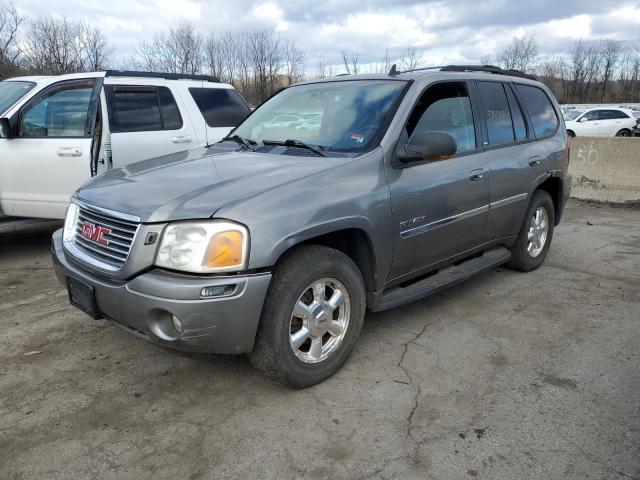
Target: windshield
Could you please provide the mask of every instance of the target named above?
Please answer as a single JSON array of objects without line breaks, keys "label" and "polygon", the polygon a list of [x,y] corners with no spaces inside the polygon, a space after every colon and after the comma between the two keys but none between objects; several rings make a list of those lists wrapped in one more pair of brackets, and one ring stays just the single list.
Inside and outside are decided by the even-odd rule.
[{"label": "windshield", "polygon": [[2,81],[0,84],[0,115],[8,109],[33,88],[36,84],[32,82],[20,81]]},{"label": "windshield", "polygon": [[330,151],[355,153],[367,150],[384,127],[394,105],[406,85],[405,81],[344,81],[317,83],[290,87],[264,103],[232,133],[251,143],[298,141],[317,147],[323,151]]},{"label": "windshield", "polygon": [[566,111],[563,115],[565,121],[569,121],[573,120],[579,116],[584,111],[570,110]]}]

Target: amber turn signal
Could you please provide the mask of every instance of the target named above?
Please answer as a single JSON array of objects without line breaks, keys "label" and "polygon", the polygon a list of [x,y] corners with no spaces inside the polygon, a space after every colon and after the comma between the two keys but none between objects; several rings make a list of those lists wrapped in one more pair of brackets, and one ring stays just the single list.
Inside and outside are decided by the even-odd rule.
[{"label": "amber turn signal", "polygon": [[217,233],[210,240],[204,265],[210,268],[231,267],[241,265],[243,260],[244,237],[242,232],[235,230],[230,230]]}]

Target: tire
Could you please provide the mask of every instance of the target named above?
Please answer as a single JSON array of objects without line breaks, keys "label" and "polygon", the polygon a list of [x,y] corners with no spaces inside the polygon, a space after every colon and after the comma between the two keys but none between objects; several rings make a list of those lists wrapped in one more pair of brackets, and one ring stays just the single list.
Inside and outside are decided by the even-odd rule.
[{"label": "tire", "polygon": [[627,129],[621,129],[621,130],[617,132],[615,136],[618,137],[630,137],[631,135],[631,131]]},{"label": "tire", "polygon": [[567,131],[567,136],[571,138],[575,138],[576,136],[574,132],[570,130]]},{"label": "tire", "polygon": [[[548,192],[541,190],[536,190],[529,205],[522,228],[515,243],[510,249],[512,256],[506,266],[512,269],[520,271],[527,272],[534,270],[540,267],[544,261],[548,252],[552,240],[555,220],[555,210],[553,202]],[[536,236],[543,231],[532,232],[533,224],[540,208],[546,210],[546,234],[542,242],[541,237]],[[530,244],[530,236],[533,232],[536,243],[542,243],[542,248],[534,242]]]},{"label": "tire", "polygon": [[[361,273],[356,265],[348,256],[334,249],[323,246],[308,245],[295,248],[277,263],[264,305],[253,351],[249,355],[250,362],[276,382],[295,388],[305,388],[320,382],[329,377],[341,367],[353,349],[362,328],[366,305],[366,294]],[[332,312],[330,303],[337,291],[345,290],[340,306]],[[318,306],[325,307],[322,320],[318,321],[316,317],[309,315],[311,309],[306,309],[308,303],[318,313]],[[344,326],[331,332],[321,333],[330,324],[340,323]],[[325,286],[322,295],[312,287],[322,281]],[[295,348],[293,343],[305,338],[304,343]],[[305,327],[309,335],[304,337]],[[295,312],[302,312],[296,317]],[[334,335],[341,331],[341,336]],[[324,359],[326,348],[328,353]]]}]

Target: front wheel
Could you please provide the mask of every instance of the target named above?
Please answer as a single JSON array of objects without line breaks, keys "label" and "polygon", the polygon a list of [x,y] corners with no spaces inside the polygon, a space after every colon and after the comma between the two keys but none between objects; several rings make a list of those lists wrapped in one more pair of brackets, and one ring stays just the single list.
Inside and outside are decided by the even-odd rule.
[{"label": "front wheel", "polygon": [[541,190],[536,190],[528,208],[523,226],[515,243],[511,249],[512,258],[506,265],[513,269],[526,272],[536,269],[541,266],[545,259],[552,240],[555,220],[555,211],[552,199],[548,192]]},{"label": "front wheel", "polygon": [[623,129],[619,131],[618,131],[615,136],[618,137],[630,137],[631,135],[631,131],[627,129]]},{"label": "front wheel", "polygon": [[575,138],[575,136],[576,136],[574,132],[570,130],[567,131],[567,136],[570,138]]},{"label": "front wheel", "polygon": [[335,373],[347,359],[360,333],[364,319],[366,295],[361,274],[358,268],[350,258],[337,250],[322,246],[311,246],[298,247],[276,265],[263,310],[254,348],[249,357],[253,365],[263,371],[275,381],[296,388],[304,388],[320,382]]}]

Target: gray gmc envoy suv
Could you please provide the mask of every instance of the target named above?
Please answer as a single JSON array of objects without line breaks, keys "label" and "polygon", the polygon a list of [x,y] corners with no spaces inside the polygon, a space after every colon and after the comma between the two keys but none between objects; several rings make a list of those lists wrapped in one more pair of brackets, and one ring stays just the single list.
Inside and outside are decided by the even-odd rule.
[{"label": "gray gmc envoy suv", "polygon": [[489,66],[444,66],[399,73],[395,67],[386,75],[341,76],[293,85],[270,98],[219,144],[137,163],[105,173],[81,187],[72,197],[63,229],[53,235],[52,252],[57,278],[68,290],[70,302],[95,319],[105,318],[133,334],[174,349],[202,353],[248,354],[253,364],[275,380],[299,388],[314,384],[333,374],[346,361],[361,331],[366,309],[380,311],[418,300],[501,264],[526,272],[542,265],[569,194],[568,149],[565,127],[556,101],[545,86],[522,73]]}]

